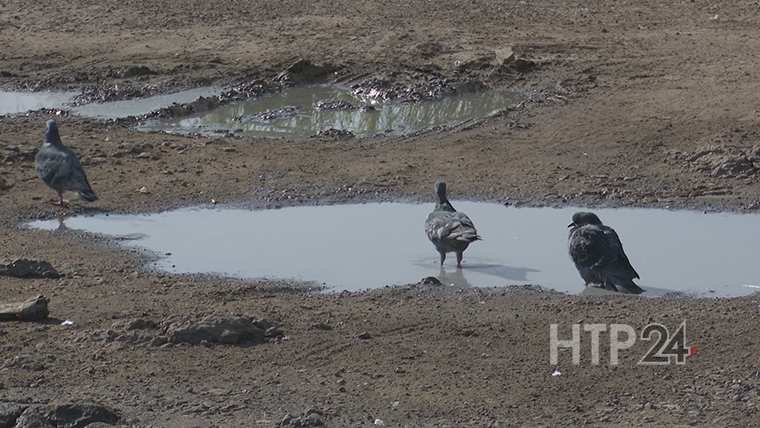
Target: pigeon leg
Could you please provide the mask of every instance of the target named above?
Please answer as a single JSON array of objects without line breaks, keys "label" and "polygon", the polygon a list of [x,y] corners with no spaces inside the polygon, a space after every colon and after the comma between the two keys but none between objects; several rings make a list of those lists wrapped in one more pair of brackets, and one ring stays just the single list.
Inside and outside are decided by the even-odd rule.
[{"label": "pigeon leg", "polygon": [[440,257],[440,266],[443,266],[446,257],[446,253],[442,251],[439,251]]},{"label": "pigeon leg", "polygon": [[68,201],[64,200],[62,192],[56,192],[58,196],[58,200],[52,200],[51,202],[53,205],[58,206],[64,208],[68,206]]},{"label": "pigeon leg", "polygon": [[457,262],[457,268],[461,269],[462,267],[463,252],[459,251],[460,252],[456,252]]}]

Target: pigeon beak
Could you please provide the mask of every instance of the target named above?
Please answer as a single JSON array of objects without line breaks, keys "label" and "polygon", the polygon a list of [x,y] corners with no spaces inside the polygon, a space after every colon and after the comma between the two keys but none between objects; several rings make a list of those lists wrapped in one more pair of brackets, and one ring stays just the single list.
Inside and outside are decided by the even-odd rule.
[{"label": "pigeon beak", "polygon": [[577,225],[573,222],[567,225],[568,228],[571,228]]}]

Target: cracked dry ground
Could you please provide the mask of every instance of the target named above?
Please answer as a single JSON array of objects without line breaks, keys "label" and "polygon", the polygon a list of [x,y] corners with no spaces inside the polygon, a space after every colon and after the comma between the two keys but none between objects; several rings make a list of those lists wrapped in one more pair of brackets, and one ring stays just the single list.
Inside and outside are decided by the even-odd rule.
[{"label": "cracked dry ground", "polygon": [[[102,198],[93,209],[109,212],[141,212],[210,201],[271,204],[403,199],[430,200],[430,182],[444,172],[458,195],[487,200],[545,204],[660,206],[749,210],[757,208],[758,61],[760,9],[755,2],[657,1],[598,1],[582,4],[556,1],[390,2],[350,1],[149,1],[55,2],[0,2],[0,84],[7,87],[129,84],[116,70],[143,64],[156,72],[132,83],[167,88],[247,76],[270,77],[297,56],[331,64],[357,74],[416,69],[454,77],[469,73],[492,83],[560,94],[469,130],[406,139],[271,141],[250,138],[210,140],[135,133],[125,127],[69,118],[61,120],[63,140],[82,154],[92,182]],[[25,117],[0,117],[0,258],[33,257],[49,261],[67,276],[58,280],[0,279],[0,301],[18,301],[40,293],[50,297],[51,317],[75,320],[75,327],[28,323],[0,323],[0,401],[33,404],[97,402],[120,411],[123,424],[162,426],[275,426],[287,413],[313,422],[314,409],[327,426],[373,426],[377,418],[387,426],[634,425],[758,425],[758,298],[702,300],[572,297],[524,291],[496,293],[415,288],[340,296],[307,296],[276,282],[245,283],[217,278],[181,278],[142,271],[139,256],[69,234],[34,232],[17,228],[20,220],[54,215],[44,200],[50,196],[34,176],[31,160],[47,116],[38,113]],[[688,337],[699,349],[684,366],[644,367],[634,365],[643,348],[633,348],[618,367],[561,364],[561,376],[552,377],[548,357],[548,326],[552,323],[628,322],[638,327],[653,319],[673,327],[686,319]],[[277,321],[289,339],[252,346],[159,346],[109,338],[99,332],[140,319],[162,322],[173,317],[236,313]],[[509,46],[541,65],[527,75],[489,77],[486,70],[457,70],[453,59]]]}]

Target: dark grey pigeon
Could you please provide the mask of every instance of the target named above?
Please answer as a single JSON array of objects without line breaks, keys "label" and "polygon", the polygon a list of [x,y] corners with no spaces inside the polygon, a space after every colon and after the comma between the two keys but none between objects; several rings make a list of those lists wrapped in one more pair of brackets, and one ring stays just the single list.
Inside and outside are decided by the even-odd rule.
[{"label": "dark grey pigeon", "polygon": [[92,202],[98,199],[91,187],[76,154],[62,144],[59,134],[57,125],[54,120],[48,120],[44,141],[35,158],[35,165],[38,176],[51,188],[58,194],[57,204],[64,206],[63,193],[67,191],[77,192],[84,200]]},{"label": "dark grey pigeon", "polygon": [[610,227],[603,225],[601,221],[595,214],[588,212],[578,212],[573,215],[572,222],[568,225],[570,229],[569,238],[569,253],[579,273],[587,285],[595,285],[610,290],[624,293],[639,294],[645,291],[634,283],[632,279],[638,279],[639,275],[632,266],[623,249],[622,244],[616,232]]},{"label": "dark grey pigeon", "polygon": [[440,255],[440,265],[444,264],[447,252],[455,252],[457,257],[457,267],[461,267],[463,253],[473,241],[481,240],[471,219],[463,213],[456,211],[448,200],[446,192],[446,183],[440,179],[435,184],[438,201],[434,210],[429,214],[425,223],[425,229],[427,237],[433,244]]}]

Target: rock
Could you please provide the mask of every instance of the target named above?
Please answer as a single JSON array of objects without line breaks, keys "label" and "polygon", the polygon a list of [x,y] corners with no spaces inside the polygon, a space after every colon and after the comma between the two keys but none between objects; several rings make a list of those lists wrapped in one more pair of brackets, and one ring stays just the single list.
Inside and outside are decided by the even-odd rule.
[{"label": "rock", "polygon": [[322,137],[326,137],[334,139],[347,139],[354,138],[355,135],[349,130],[343,130],[332,128],[327,128],[318,132],[317,136]]},{"label": "rock", "polygon": [[26,410],[27,406],[13,403],[8,403],[0,402],[0,428],[12,428],[16,425],[16,421],[22,413]]},{"label": "rock", "polygon": [[45,261],[32,260],[28,259],[17,259],[6,265],[0,264],[0,276],[9,276],[19,278],[37,278],[56,279],[63,276],[57,270],[53,268],[51,264]]},{"label": "rock", "polygon": [[365,340],[371,339],[373,337],[367,332],[362,332],[356,336],[358,339]]},{"label": "rock", "polygon": [[438,278],[431,276],[423,278],[420,282],[420,284],[425,285],[429,285],[438,286],[442,285],[441,281]]},{"label": "rock", "polygon": [[265,343],[266,333],[271,326],[269,322],[264,320],[258,321],[243,317],[207,317],[200,321],[183,323],[178,325],[169,326],[167,334],[171,343],[187,343],[196,345],[202,342],[226,344],[256,344]]},{"label": "rock", "polygon": [[322,66],[316,65],[305,59],[299,59],[287,67],[276,76],[275,80],[280,81],[288,81],[296,83],[307,83],[322,80],[335,70],[329,66]]},{"label": "rock", "polygon": [[37,321],[46,319],[49,313],[48,308],[48,299],[41,295],[36,297],[19,303],[10,303],[0,304],[0,321]]},{"label": "rock", "polygon": [[15,428],[84,428],[89,426],[94,423],[116,424],[119,420],[118,414],[113,410],[104,406],[91,403],[85,403],[83,404],[73,404],[29,407],[20,415],[16,421]]}]

